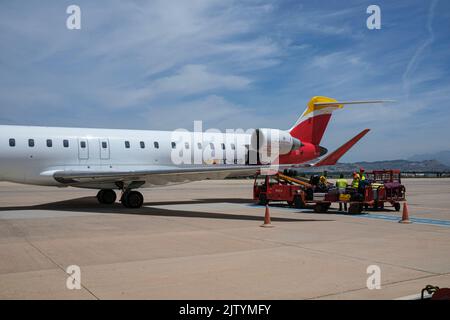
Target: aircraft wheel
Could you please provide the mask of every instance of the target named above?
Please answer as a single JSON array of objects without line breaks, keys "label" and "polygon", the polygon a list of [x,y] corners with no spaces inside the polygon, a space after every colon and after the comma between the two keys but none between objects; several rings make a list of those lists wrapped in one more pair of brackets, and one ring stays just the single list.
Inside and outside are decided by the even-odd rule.
[{"label": "aircraft wheel", "polygon": [[124,206],[128,208],[138,208],[142,207],[144,199],[142,194],[140,192],[136,191],[128,191],[123,194],[121,201]]},{"label": "aircraft wheel", "polygon": [[117,197],[115,192],[113,190],[109,189],[103,189],[99,191],[97,195],[97,199],[100,203],[105,204],[111,204],[115,202]]}]

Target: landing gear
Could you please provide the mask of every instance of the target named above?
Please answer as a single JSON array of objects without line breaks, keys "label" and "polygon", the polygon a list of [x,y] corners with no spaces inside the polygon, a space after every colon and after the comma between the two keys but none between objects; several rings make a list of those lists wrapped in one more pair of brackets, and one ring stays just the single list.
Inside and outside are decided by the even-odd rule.
[{"label": "landing gear", "polygon": [[103,189],[98,192],[97,197],[98,201],[103,204],[111,204],[115,202],[117,197],[115,192],[113,190],[109,189]]},{"label": "landing gear", "polygon": [[136,191],[125,191],[122,196],[121,199],[122,204],[127,208],[138,208],[142,207],[144,199],[142,194],[140,192]]}]

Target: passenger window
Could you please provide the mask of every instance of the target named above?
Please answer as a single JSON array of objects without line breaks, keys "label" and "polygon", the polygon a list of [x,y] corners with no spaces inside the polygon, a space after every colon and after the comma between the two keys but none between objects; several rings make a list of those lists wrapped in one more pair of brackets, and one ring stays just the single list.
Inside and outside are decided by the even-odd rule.
[{"label": "passenger window", "polygon": [[34,139],[29,139],[28,142],[29,147],[34,147],[35,145]]},{"label": "passenger window", "polygon": [[145,142],[141,141],[140,142],[140,146],[143,150],[145,147]]},{"label": "passenger window", "polygon": [[209,144],[211,149],[214,150],[215,148],[214,144],[212,143]]},{"label": "passenger window", "polygon": [[107,148],[107,142],[106,141],[102,141],[102,148],[105,149]]},{"label": "passenger window", "polygon": [[129,141],[125,141],[125,148],[128,148],[126,149],[130,148],[130,142]]},{"label": "passenger window", "polygon": [[159,144],[156,140],[154,143],[154,147],[157,149],[159,149]]},{"label": "passenger window", "polygon": [[225,150],[225,144],[223,143],[221,144],[222,150]]},{"label": "passenger window", "polygon": [[189,149],[189,143],[187,142],[185,142],[185,148],[188,149]]},{"label": "passenger window", "polygon": [[11,147],[15,147],[16,145],[15,139],[11,138],[9,140],[9,146]]},{"label": "passenger window", "polygon": [[52,140],[51,139],[47,139],[46,142],[47,147],[52,147]]},{"label": "passenger window", "polygon": [[63,140],[63,146],[66,148],[70,147],[69,146],[69,141],[67,140]]},{"label": "passenger window", "polygon": [[231,149],[233,150],[237,149],[235,147],[235,144],[231,144]]},{"label": "passenger window", "polygon": [[86,149],[86,142],[85,141],[81,141],[80,143],[80,147],[84,149],[85,147]]},{"label": "passenger window", "polygon": [[174,142],[171,143],[172,149],[175,149],[176,147],[176,143]]},{"label": "passenger window", "polygon": [[198,148],[198,149],[202,149],[202,144],[200,143],[197,144]]}]

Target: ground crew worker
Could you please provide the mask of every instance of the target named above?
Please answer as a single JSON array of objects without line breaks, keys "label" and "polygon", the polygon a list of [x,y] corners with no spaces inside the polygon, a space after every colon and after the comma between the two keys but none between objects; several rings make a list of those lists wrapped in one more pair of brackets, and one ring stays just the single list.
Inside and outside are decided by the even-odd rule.
[{"label": "ground crew worker", "polygon": [[363,168],[360,168],[360,174],[359,172],[360,178],[361,182],[362,181],[366,180],[365,171]]},{"label": "ground crew worker", "polygon": [[[339,192],[339,194],[345,194],[346,189],[348,185],[346,178],[345,180],[343,174],[340,174],[339,180],[338,178],[336,181],[336,186]],[[339,211],[342,211],[342,202],[339,202]],[[344,210],[347,211],[347,202],[344,202]]]},{"label": "ground crew worker", "polygon": [[326,192],[328,191],[328,187],[327,180],[325,176],[320,176],[318,185],[317,187],[317,191],[322,192]]},{"label": "ground crew worker", "polygon": [[358,173],[354,172],[353,175],[352,188],[358,189],[359,185],[360,177]]},{"label": "ground crew worker", "polygon": [[345,189],[348,185],[346,178],[345,180],[343,174],[340,174],[340,178],[336,180],[336,186],[339,190],[340,193],[344,193],[345,191]]}]

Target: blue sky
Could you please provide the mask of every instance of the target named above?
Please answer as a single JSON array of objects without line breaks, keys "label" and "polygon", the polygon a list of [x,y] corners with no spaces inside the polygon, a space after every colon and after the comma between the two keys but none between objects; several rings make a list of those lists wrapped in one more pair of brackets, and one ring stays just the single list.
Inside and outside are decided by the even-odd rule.
[{"label": "blue sky", "polygon": [[[0,124],[17,124],[153,129],[193,128],[193,120],[203,120],[205,128],[246,128],[267,127],[287,129],[295,122],[312,96],[323,95],[345,100],[388,98],[398,100],[395,104],[375,106],[349,106],[335,113],[322,144],[332,150],[364,128],[373,129],[356,148],[344,157],[342,161],[377,160],[406,158],[414,154],[450,149],[449,129],[450,113],[450,1],[405,1],[205,1],[1,1],[0,7]],[[367,30],[366,25],[366,8],[373,3],[381,7],[382,30]],[[66,7],[72,4],[80,5],[82,14],[80,30],[67,30],[66,25]]]}]

